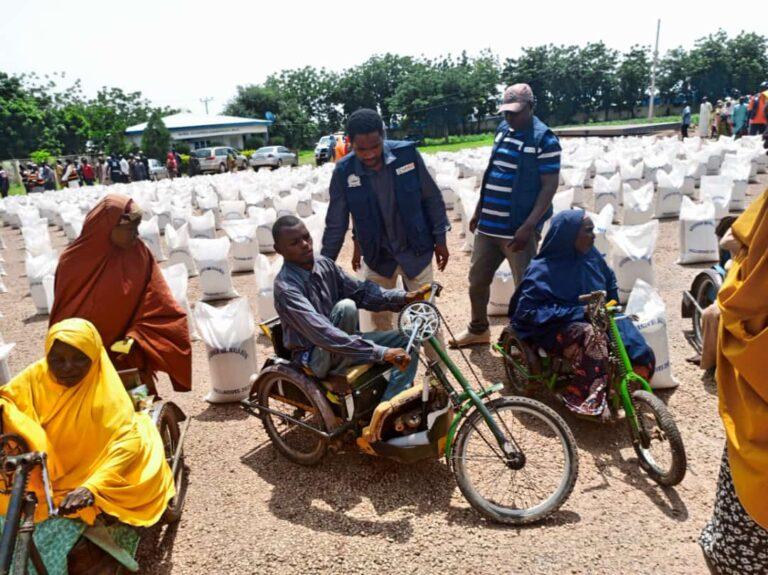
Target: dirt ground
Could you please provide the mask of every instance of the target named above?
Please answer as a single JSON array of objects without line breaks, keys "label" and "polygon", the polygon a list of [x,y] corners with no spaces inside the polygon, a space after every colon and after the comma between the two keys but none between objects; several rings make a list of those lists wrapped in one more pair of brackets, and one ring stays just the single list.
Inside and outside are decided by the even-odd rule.
[{"label": "dirt ground", "polygon": [[[428,461],[408,466],[355,453],[329,456],[316,468],[303,468],[288,462],[270,445],[259,421],[243,412],[237,405],[211,405],[202,400],[210,384],[203,342],[194,342],[194,391],[176,395],[164,378],[160,393],[177,402],[193,419],[185,445],[191,475],[185,513],[179,524],[145,532],[138,557],[145,573],[430,573],[434,572],[499,573],[568,573],[699,574],[707,572],[696,540],[710,513],[724,438],[717,412],[716,386],[684,359],[692,353],[682,334],[690,323],[680,317],[681,295],[702,265],[682,267],[675,264],[678,253],[678,221],[663,221],[654,260],[658,287],[667,305],[668,331],[673,372],[680,385],[676,390],[660,394],[674,413],[685,442],[690,465],[684,482],[676,488],[661,489],[640,470],[623,424],[601,425],[575,419],[548,400],[568,421],[580,446],[580,474],[575,490],[563,508],[542,524],[519,529],[498,526],[481,519],[462,498],[444,461]],[[41,357],[48,318],[35,315],[23,270],[23,243],[19,230],[1,229],[7,245],[4,255],[9,293],[0,295],[0,333],[18,345],[9,359],[12,374]],[[462,330],[470,315],[466,287],[470,254],[460,252],[459,222],[448,236],[451,258],[447,272],[435,274],[446,287],[439,305],[454,331]],[[486,382],[503,380],[501,359],[486,348],[474,348],[468,355]],[[256,281],[252,273],[233,277],[237,291],[256,306]],[[259,363],[270,354],[266,339],[261,336],[258,343]],[[197,278],[190,280],[190,303],[200,299]],[[750,199],[763,190],[768,179],[762,174],[760,184],[750,186]],[[494,337],[501,331],[506,318],[492,318]],[[339,262],[349,269],[350,250],[347,244]],[[63,234],[54,231],[56,245],[64,246]]]}]

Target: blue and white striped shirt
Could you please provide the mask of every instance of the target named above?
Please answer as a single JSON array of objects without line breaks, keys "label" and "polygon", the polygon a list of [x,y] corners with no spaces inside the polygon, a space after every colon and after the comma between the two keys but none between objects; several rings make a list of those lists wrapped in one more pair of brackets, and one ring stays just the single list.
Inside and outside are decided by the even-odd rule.
[{"label": "blue and white striped shirt", "polygon": [[538,174],[554,174],[559,172],[561,148],[557,137],[549,131],[542,139],[538,148],[524,146],[527,132],[511,130],[504,121],[500,127],[496,137],[497,145],[496,150],[491,159],[488,173],[482,195],[482,202],[477,231],[486,235],[507,238],[512,238],[514,234],[510,216],[512,208],[512,195],[517,175],[519,160],[523,154],[535,154]]}]

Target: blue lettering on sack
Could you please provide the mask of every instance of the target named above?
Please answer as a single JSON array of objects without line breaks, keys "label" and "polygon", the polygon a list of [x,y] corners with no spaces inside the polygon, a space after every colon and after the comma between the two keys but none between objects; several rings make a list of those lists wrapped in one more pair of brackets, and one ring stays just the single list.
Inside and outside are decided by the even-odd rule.
[{"label": "blue lettering on sack", "polygon": [[650,256],[646,256],[639,258],[635,258],[627,256],[622,259],[619,263],[619,267],[623,267],[626,263],[644,261],[650,265],[652,262]]},{"label": "blue lettering on sack", "polygon": [[214,393],[222,395],[231,395],[240,394],[249,390],[250,389],[250,385],[244,387],[235,389],[227,390],[221,390],[214,387],[213,388]]},{"label": "blue lettering on sack", "polygon": [[693,231],[697,228],[703,226],[710,226],[714,228],[715,227],[714,220],[705,220],[707,221],[698,222],[689,227],[689,231]]},{"label": "blue lettering on sack", "polygon": [[208,360],[218,355],[226,354],[230,354],[230,353],[239,355],[247,360],[249,356],[248,352],[244,348],[231,347],[233,348],[215,349],[211,349],[208,353]]},{"label": "blue lettering on sack", "polygon": [[217,272],[222,275],[226,275],[226,272],[221,268],[213,266],[205,266],[207,267],[203,267],[200,271],[200,275],[201,274],[207,271],[212,271]]}]

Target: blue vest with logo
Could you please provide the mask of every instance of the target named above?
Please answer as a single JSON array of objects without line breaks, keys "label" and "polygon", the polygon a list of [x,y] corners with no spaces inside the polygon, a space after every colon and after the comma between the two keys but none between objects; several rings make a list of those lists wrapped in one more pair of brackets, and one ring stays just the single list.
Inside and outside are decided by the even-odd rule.
[{"label": "blue vest with logo", "polygon": [[[533,209],[541,189],[540,175],[538,171],[537,155],[544,137],[551,129],[535,116],[532,117],[532,129],[527,131],[518,161],[516,174],[511,195],[510,224],[511,231],[517,230],[525,221]],[[493,167],[493,162],[497,157],[497,149],[505,134],[505,130],[500,129],[492,150],[491,158],[483,177],[481,188],[481,199]],[[553,211],[551,205],[537,225],[537,229],[541,230],[544,222],[552,216]],[[525,148],[534,152],[524,153]]]},{"label": "blue vest with logo", "polygon": [[[395,160],[389,164],[385,164],[382,169],[392,170],[393,174],[397,209],[406,230],[408,247],[417,256],[434,249],[434,239],[423,212],[421,201],[421,185],[417,163],[417,152],[413,142],[386,141],[389,151],[395,156]],[[363,257],[369,267],[381,273],[381,263],[392,263],[391,257],[395,254],[389,254],[389,262],[382,261],[386,258],[381,249],[384,226],[378,199],[372,189],[369,178],[366,174],[357,175],[355,168],[355,154],[349,154],[338,162],[336,169],[341,173],[347,205],[352,217],[355,236],[360,245]]]}]

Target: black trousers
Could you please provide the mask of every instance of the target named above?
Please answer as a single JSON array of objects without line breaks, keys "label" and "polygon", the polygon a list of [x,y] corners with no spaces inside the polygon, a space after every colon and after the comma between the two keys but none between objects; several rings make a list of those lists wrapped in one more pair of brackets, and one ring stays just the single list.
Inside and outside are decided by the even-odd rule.
[{"label": "black trousers", "polygon": [[681,127],[681,132],[682,138],[686,138],[690,137],[688,135],[689,125],[687,125],[683,124]]}]

